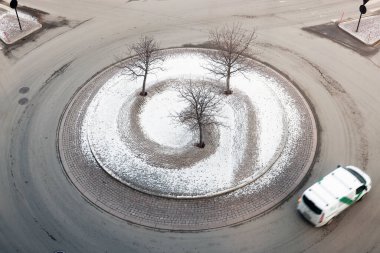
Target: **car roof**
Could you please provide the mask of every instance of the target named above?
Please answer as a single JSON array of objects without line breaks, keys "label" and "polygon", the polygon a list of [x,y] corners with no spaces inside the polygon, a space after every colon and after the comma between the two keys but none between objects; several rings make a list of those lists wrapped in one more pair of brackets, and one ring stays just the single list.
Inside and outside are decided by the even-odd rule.
[{"label": "car roof", "polygon": [[322,209],[326,209],[330,208],[339,201],[339,199],[348,195],[358,187],[362,185],[362,184],[359,180],[343,167],[339,167],[330,173],[307,189],[304,194],[320,208]]}]

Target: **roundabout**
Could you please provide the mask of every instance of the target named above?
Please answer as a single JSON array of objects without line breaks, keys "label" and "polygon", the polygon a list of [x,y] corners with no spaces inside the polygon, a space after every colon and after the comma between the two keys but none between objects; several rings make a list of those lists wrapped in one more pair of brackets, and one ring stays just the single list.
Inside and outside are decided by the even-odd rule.
[{"label": "roundabout", "polygon": [[[341,30],[332,20],[346,20],[358,18],[358,5],[347,1],[242,1],[212,0],[122,1],[115,0],[50,2],[25,0],[22,4],[28,5],[30,13],[40,13],[39,20],[43,26],[40,32],[10,47],[2,44],[0,60],[0,251],[5,253],[26,252],[162,253],[195,252],[219,253],[224,252],[279,252],[323,252],[374,253],[380,250],[379,162],[380,102],[380,60],[379,47],[362,45]],[[206,47],[210,29],[235,22],[242,22],[244,29],[257,28],[257,41],[251,74],[256,77],[235,76],[231,81],[232,95],[225,96],[221,118],[226,118],[230,129],[219,127],[206,134],[204,149],[193,146],[198,140],[198,134],[171,120],[170,115],[183,109],[176,85],[190,81],[205,82],[218,88],[225,83],[199,68],[199,75],[192,70],[201,67],[198,62],[188,69],[165,62],[167,69],[148,76],[147,97],[132,94],[141,90],[141,83],[130,81],[115,64],[125,52],[126,46],[135,43],[141,35],[153,36],[161,46],[179,57],[174,51],[193,50]],[[352,164],[364,169],[372,178],[373,188],[365,199],[337,217],[330,225],[316,229],[300,217],[296,211],[298,197],[310,186],[332,171],[338,165]],[[259,122],[266,119],[260,116],[259,100],[263,89],[274,95],[269,99],[278,112],[274,118],[280,134],[267,145]],[[207,162],[217,155],[229,151],[236,151],[236,157],[228,158],[233,177],[215,171],[220,169]],[[176,187],[171,187],[174,178],[168,179],[164,188],[151,177],[144,180],[137,176],[141,170],[148,176],[163,170],[168,176],[183,171]],[[111,118],[117,121],[109,129],[120,145],[116,159],[109,159],[115,149],[99,140],[100,132],[107,128]],[[202,176],[202,164],[218,177],[203,178],[205,187],[199,182],[184,185],[186,172],[198,170],[198,178]],[[141,169],[121,160],[125,154],[136,160]],[[368,15],[379,7],[379,1],[368,1]],[[108,100],[120,104],[101,116]],[[304,126],[312,126],[313,118],[317,123],[317,136]],[[241,148],[231,147],[228,138],[236,138]],[[318,138],[316,151],[311,150],[313,138]],[[118,88],[112,98],[112,79]],[[264,114],[272,109],[268,105],[262,110]],[[192,58],[200,56],[198,51]],[[272,89],[279,86],[285,89]]]},{"label": "roundabout", "polygon": [[[75,94],[63,115],[59,133],[59,150],[64,169],[75,186],[92,202],[116,216],[141,225],[163,229],[186,230],[205,230],[233,224],[258,216],[276,206],[294,190],[307,174],[314,158],[317,142],[317,132],[313,115],[306,101],[294,86],[287,79],[268,67],[252,59],[250,72],[232,78],[235,92],[229,96],[223,95],[223,85],[205,70],[207,50],[195,49],[164,49],[167,59],[163,65],[164,73],[158,74],[147,84],[148,97],[138,96],[141,80],[131,81],[116,64],[95,76]],[[178,96],[178,86],[188,85],[187,79],[203,79],[220,90],[220,96],[224,96],[221,113],[222,126],[208,132],[206,148],[202,149],[195,147],[196,135],[184,126],[176,124],[170,116],[186,107]],[[147,209],[144,203],[155,204],[161,208]],[[221,215],[215,216],[215,211]]]}]

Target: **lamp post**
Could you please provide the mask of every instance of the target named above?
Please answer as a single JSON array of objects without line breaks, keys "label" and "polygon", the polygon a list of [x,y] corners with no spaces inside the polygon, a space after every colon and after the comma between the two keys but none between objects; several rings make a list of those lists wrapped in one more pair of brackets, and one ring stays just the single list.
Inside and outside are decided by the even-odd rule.
[{"label": "lamp post", "polygon": [[363,5],[360,5],[359,10],[361,14],[360,15],[358,23],[356,30],[357,33],[358,31],[362,15],[366,13],[367,10],[365,4],[370,0],[363,0]]},{"label": "lamp post", "polygon": [[17,0],[11,0],[10,5],[11,8],[14,9],[15,9],[16,14],[19,25],[20,30],[22,31],[22,29],[18,14],[17,10],[17,6],[18,4]]}]

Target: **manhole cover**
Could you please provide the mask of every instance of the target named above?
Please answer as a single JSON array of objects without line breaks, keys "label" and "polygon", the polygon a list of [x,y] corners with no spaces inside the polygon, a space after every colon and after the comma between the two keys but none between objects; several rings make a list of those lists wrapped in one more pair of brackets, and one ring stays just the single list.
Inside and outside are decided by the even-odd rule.
[{"label": "manhole cover", "polygon": [[25,105],[24,104],[28,103],[28,99],[26,98],[22,98],[17,102],[21,105]]},{"label": "manhole cover", "polygon": [[30,88],[29,90],[29,87],[23,87],[19,89],[19,93],[21,94],[25,94],[29,92]]}]

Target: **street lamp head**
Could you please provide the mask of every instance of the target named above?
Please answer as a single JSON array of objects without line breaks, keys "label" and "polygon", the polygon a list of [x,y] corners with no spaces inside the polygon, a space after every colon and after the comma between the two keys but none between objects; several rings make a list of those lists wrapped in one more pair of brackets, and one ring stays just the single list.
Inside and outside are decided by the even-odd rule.
[{"label": "street lamp head", "polygon": [[16,9],[18,4],[17,0],[11,0],[10,5],[10,6],[12,9]]},{"label": "street lamp head", "polygon": [[365,14],[367,10],[366,7],[367,6],[361,5],[359,9],[361,14]]}]

